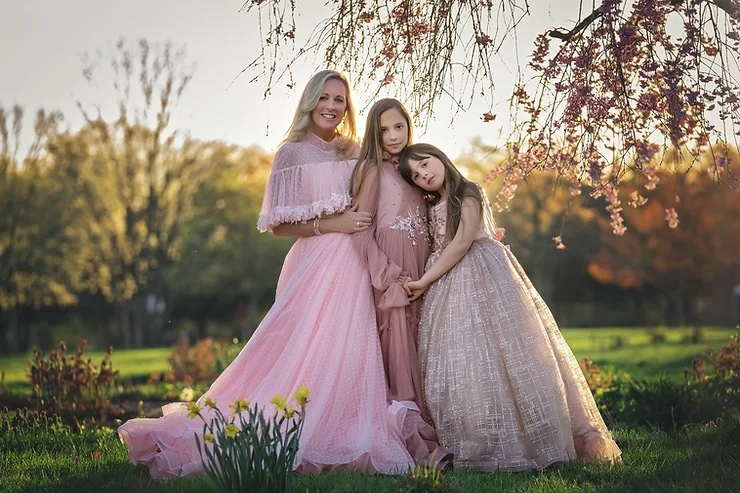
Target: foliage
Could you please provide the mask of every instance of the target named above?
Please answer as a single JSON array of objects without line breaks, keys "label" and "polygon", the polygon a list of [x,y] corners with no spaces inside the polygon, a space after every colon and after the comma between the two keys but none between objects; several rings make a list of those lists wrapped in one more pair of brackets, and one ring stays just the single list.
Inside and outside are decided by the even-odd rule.
[{"label": "foliage", "polygon": [[[602,235],[598,250],[588,257],[588,272],[598,282],[617,286],[626,290],[658,291],[657,301],[665,307],[664,321],[669,324],[694,323],[702,315],[726,322],[731,320],[730,303],[716,304],[713,300],[723,298],[738,281],[737,273],[740,268],[740,256],[736,255],[737,239],[740,234],[740,202],[736,192],[726,187],[715,185],[712,171],[705,164],[674,174],[665,168],[658,169],[654,176],[666,185],[642,194],[636,179],[625,180],[622,191],[633,198],[622,213],[631,226],[622,236],[614,237],[609,217],[597,217],[597,223]],[[673,230],[665,227],[666,215],[672,208],[677,214]],[[740,156],[732,152],[731,166],[740,172]],[[653,300],[644,295],[645,306]],[[703,160],[711,159],[708,153],[701,156]]]},{"label": "foliage", "polygon": [[217,341],[210,337],[197,340],[195,347],[191,348],[186,337],[180,337],[173,348],[171,357],[169,359],[169,372],[163,375],[163,380],[182,382],[186,384],[203,383],[210,383],[224,370],[242,347],[236,345]]},{"label": "foliage", "polygon": [[[616,234],[624,232],[619,184],[632,173],[640,177],[642,190],[655,188],[661,150],[673,145],[692,164],[700,153],[717,144],[718,150],[712,157],[714,178],[737,190],[738,177],[728,172],[729,148],[740,128],[740,86],[737,61],[740,57],[740,7],[736,0],[606,0],[578,4],[572,28],[551,29],[538,35],[525,68],[520,65],[510,101],[513,125],[509,158],[491,172],[503,180],[498,205],[505,209],[520,182],[534,170],[554,170],[574,195],[588,189],[593,197],[605,197]],[[467,110],[478,96],[493,106],[495,55],[502,56],[507,69],[518,52],[517,30],[528,21],[530,2],[520,0],[415,2],[396,0],[330,0],[325,19],[296,51],[295,39],[302,39],[294,20],[300,8],[296,2],[284,0],[247,0],[242,7],[259,18],[263,52],[248,68],[262,67],[269,90],[290,73],[295,62],[311,53],[322,54],[325,64],[348,71],[355,81],[369,81],[374,96],[382,90],[405,100],[415,115],[430,115],[442,96],[448,96],[459,109]],[[491,108],[476,108],[485,123],[496,120]],[[671,208],[666,222],[672,224],[676,214]],[[562,42],[552,47],[552,39]]]},{"label": "foliage", "polygon": [[710,423],[723,419],[730,419],[740,408],[740,373],[736,372],[740,365],[740,352],[737,347],[737,334],[731,341],[717,350],[710,349],[707,353],[707,357],[713,364],[713,371],[703,359],[696,359],[692,368],[684,371],[685,378],[683,382],[665,378],[633,380],[624,374],[616,375],[608,389],[595,395],[598,405],[614,420],[622,425],[633,426],[653,426],[666,430],[675,430],[693,423]]},{"label": "foliage", "polygon": [[206,397],[204,404],[209,410],[204,410],[195,401],[188,405],[188,415],[192,418],[198,417],[204,421],[202,440],[196,435],[196,441],[205,472],[220,492],[288,493],[292,491],[293,468],[303,427],[309,391],[306,387],[300,387],[294,396],[297,409],[287,404],[287,397],[276,395],[271,401],[275,406],[275,414],[267,418],[257,403],[250,407],[248,402],[240,398],[229,406],[234,412],[228,419],[212,399]]},{"label": "foliage", "polygon": [[86,359],[82,356],[88,349],[87,341],[83,339],[78,343],[76,355],[68,354],[65,342],[60,342],[60,349],[51,351],[47,359],[39,348],[34,348],[34,358],[29,363],[29,376],[34,398],[39,409],[74,421],[92,417],[106,421],[111,410],[110,396],[115,386],[115,381],[119,374],[112,366],[112,348],[110,346],[99,367],[94,365],[91,358]]},{"label": "foliage", "polygon": [[425,464],[418,464],[409,471],[404,477],[400,491],[403,493],[445,493],[452,492],[442,473],[438,468]]}]

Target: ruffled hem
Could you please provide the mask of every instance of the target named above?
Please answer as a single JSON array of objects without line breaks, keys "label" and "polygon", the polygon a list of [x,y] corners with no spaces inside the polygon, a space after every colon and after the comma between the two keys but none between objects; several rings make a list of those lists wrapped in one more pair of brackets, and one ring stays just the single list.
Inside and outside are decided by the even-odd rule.
[{"label": "ruffled hem", "polygon": [[393,400],[388,408],[389,422],[392,434],[399,436],[403,439],[407,450],[416,463],[443,469],[452,462],[452,454],[443,448],[439,443],[436,430],[422,418],[420,409],[414,401],[401,401]]},{"label": "ruffled hem", "polygon": [[267,214],[260,214],[257,224],[257,227],[260,232],[266,232],[281,224],[290,223],[295,223],[307,221],[316,217],[342,212],[348,208],[351,204],[352,200],[349,194],[341,194],[337,193],[332,195],[331,200],[325,200],[315,201],[309,205],[291,206],[276,206]]}]

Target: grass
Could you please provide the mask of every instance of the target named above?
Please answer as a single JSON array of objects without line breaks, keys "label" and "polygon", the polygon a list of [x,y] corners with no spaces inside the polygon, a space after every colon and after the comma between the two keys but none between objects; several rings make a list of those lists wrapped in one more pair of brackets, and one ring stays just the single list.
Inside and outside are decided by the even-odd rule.
[{"label": "grass", "polygon": [[[445,474],[445,481],[450,491],[463,493],[512,492],[676,492],[731,491],[740,483],[740,418],[713,425],[694,425],[675,433],[638,429],[616,429],[615,435],[624,452],[622,464],[615,466],[588,466],[575,463],[543,473],[489,473],[454,471]],[[136,467],[128,462],[124,448],[111,429],[86,429],[78,433],[37,420],[26,425],[16,426],[15,433],[0,433],[0,460],[3,470],[0,480],[0,491],[8,493],[34,492],[77,493],[81,491],[130,492],[210,492],[216,491],[205,478],[180,478],[164,483],[152,481],[143,465]],[[303,493],[347,493],[352,492],[399,493],[408,480],[403,476],[387,476],[342,472],[336,472],[310,476],[296,476],[293,491]]]},{"label": "grass", "polygon": [[[670,433],[656,429],[614,428],[613,433],[623,451],[623,464],[615,466],[586,466],[575,463],[543,473],[484,473],[453,471],[445,474],[445,482],[451,492],[466,493],[499,492],[664,492],[733,491],[740,482],[740,415],[730,419],[706,425],[691,425]],[[126,451],[113,430],[88,428],[75,432],[53,420],[29,417],[11,422],[12,413],[0,413],[0,491],[11,493],[104,491],[108,493],[125,492],[215,492],[206,478],[181,478],[165,483],[153,482],[144,466],[135,467],[128,460]],[[601,366],[627,372],[638,378],[652,378],[662,375],[682,380],[682,370],[692,364],[693,359],[703,354],[708,346],[719,347],[738,331],[734,328],[706,328],[703,333],[706,339],[698,343],[681,342],[692,329],[665,329],[666,342],[651,343],[651,333],[644,329],[606,328],[602,329],[567,329],[562,332],[577,357],[587,355]],[[293,490],[298,493],[401,492],[410,491],[406,476],[373,476],[345,471],[309,476],[296,476]],[[165,371],[171,350],[166,348],[113,351],[113,364],[123,377],[141,381],[153,373]],[[30,392],[26,383],[28,356],[0,357],[0,370],[5,371],[5,392]],[[100,362],[103,351],[89,353],[94,362]]]}]

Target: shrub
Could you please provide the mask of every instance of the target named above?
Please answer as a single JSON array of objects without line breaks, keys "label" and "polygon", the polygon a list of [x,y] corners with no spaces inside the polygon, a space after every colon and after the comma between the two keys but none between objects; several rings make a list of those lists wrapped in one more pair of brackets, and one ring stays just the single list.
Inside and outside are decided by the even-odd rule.
[{"label": "shrub", "polygon": [[161,381],[168,382],[182,382],[188,385],[199,383],[210,383],[224,370],[237,354],[240,348],[236,345],[217,341],[209,337],[198,340],[192,349],[187,338],[183,337],[179,339],[173,349],[169,362],[169,372],[162,375],[155,375],[150,378],[150,383]]},{"label": "shrub", "polygon": [[203,410],[197,402],[188,403],[189,417],[199,417],[204,421],[202,443],[196,434],[196,442],[206,474],[220,492],[237,492],[286,493],[292,490],[293,468],[302,430],[309,393],[307,388],[301,387],[294,396],[297,408],[287,405],[287,397],[276,395],[271,401],[275,406],[277,412],[268,418],[256,403],[250,407],[247,401],[239,399],[229,406],[234,412],[227,418],[212,399],[206,398],[204,404],[210,410],[208,418],[203,416]]},{"label": "shrub", "polygon": [[105,422],[110,416],[111,410],[110,395],[115,386],[118,372],[112,369],[112,346],[109,347],[99,367],[94,365],[91,358],[84,359],[84,354],[88,348],[88,342],[84,339],[78,343],[76,354],[68,354],[65,342],[60,342],[60,351],[52,350],[47,359],[39,348],[33,348],[33,360],[29,361],[29,376],[34,399],[39,409],[58,415],[65,419],[77,420],[98,417]]}]

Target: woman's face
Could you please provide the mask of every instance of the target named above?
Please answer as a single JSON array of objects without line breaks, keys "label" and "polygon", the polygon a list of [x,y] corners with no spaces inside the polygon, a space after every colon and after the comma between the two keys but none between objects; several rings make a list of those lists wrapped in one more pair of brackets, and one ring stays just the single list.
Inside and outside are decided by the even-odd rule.
[{"label": "woman's face", "polygon": [[398,155],[405,147],[408,143],[409,129],[405,118],[403,114],[395,108],[392,108],[387,110],[380,115],[380,130],[382,137],[382,149],[392,155]]},{"label": "woman's face", "polygon": [[333,139],[336,133],[336,129],[343,119],[347,108],[347,91],[343,81],[336,79],[329,79],[324,84],[322,93],[316,106],[311,113],[311,122],[309,126],[310,131],[325,140],[329,141]]}]

